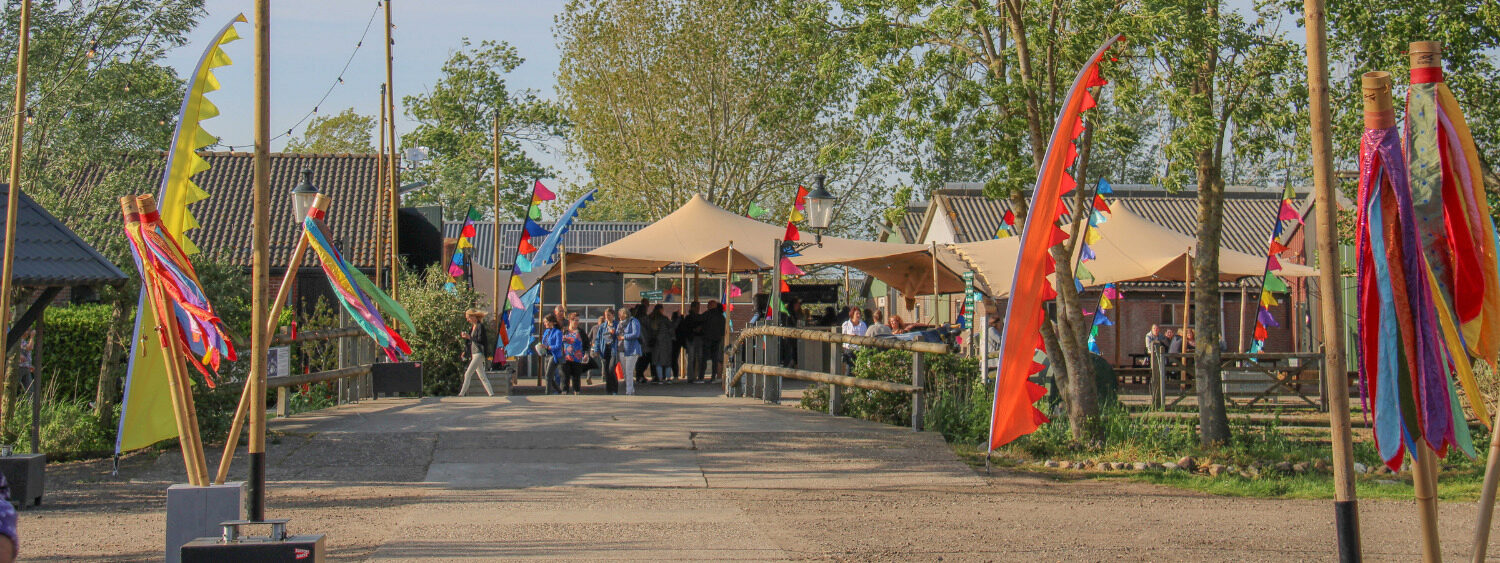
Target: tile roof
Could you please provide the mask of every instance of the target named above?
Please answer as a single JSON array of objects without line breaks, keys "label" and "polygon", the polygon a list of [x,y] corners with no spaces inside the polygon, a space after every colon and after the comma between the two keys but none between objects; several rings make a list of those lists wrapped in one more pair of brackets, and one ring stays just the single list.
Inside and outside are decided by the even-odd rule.
[{"label": "tile roof", "polygon": [[[13,282],[22,287],[75,286],[102,284],[118,284],[126,281],[126,275],[99,253],[23,192],[19,196],[19,207],[17,211],[16,240]],[[0,183],[0,228],[3,228],[8,202],[8,186]]]},{"label": "tile roof", "polygon": [[[373,267],[375,251],[376,178],[378,154],[311,154],[271,153],[270,158],[270,251],[273,268],[281,268],[289,259],[299,227],[293,222],[290,190],[301,181],[301,171],[305,168],[313,170],[312,183],[332,199],[327,220],[334,241],[351,265],[364,268]],[[199,152],[211,165],[208,170],[194,176],[193,181],[211,196],[189,206],[201,227],[188,232],[188,236],[204,253],[227,259],[238,266],[250,267],[252,259],[253,154],[245,152]],[[107,171],[96,170],[79,178],[74,189],[83,195],[102,180]],[[163,162],[148,173],[148,177],[159,183],[164,157]],[[316,261],[310,254],[303,266],[316,267]]]},{"label": "tile roof", "polygon": [[[1281,196],[1279,192],[1228,191],[1226,195],[1222,244],[1227,248],[1254,255],[1264,255],[1271,227],[1271,219],[1278,209]],[[942,201],[942,206],[954,228],[956,241],[960,243],[991,239],[1000,226],[1003,214],[1012,207],[1008,200],[985,197],[980,190],[969,188],[942,188],[935,193],[934,199]],[[1121,200],[1133,211],[1147,219],[1186,235],[1195,237],[1198,223],[1196,193],[1186,191],[1174,194],[1147,186],[1115,185],[1113,196],[1106,196],[1110,201]],[[1064,206],[1070,207],[1071,199]]]},{"label": "tile roof", "polygon": [[[575,221],[563,236],[563,244],[569,252],[588,252],[632,234],[650,224],[645,222],[589,222]],[[472,255],[476,264],[489,269],[493,261],[493,244],[494,224],[490,221],[475,222],[476,234],[475,248]],[[523,222],[500,222],[501,240],[501,267],[511,267],[513,263]],[[444,238],[457,238],[463,221],[449,221],[444,224],[443,234]],[[550,231],[554,222],[539,222],[540,226]]]}]

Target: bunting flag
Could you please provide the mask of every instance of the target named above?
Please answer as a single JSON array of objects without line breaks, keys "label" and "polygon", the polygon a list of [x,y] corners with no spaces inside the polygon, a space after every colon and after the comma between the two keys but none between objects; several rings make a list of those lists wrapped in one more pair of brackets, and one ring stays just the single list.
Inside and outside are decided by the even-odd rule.
[{"label": "bunting flag", "polygon": [[[525,292],[518,292],[522,307],[512,307],[505,323],[508,333],[502,338],[497,340],[494,361],[501,362],[505,356],[522,356],[530,352],[531,337],[535,328],[535,313],[539,308],[541,282],[538,278]],[[530,264],[541,267],[544,272],[557,260],[558,247],[579,213],[595,200],[596,189],[589,191],[569,205],[558,217],[540,245],[534,247],[534,255],[530,257]],[[536,188],[543,192],[548,200],[556,197],[537,181]],[[523,230],[523,240],[529,240]],[[530,276],[540,276],[534,270]],[[519,275],[513,268],[512,275]],[[523,287],[527,281],[522,278]]]},{"label": "bunting flag", "polygon": [[1098,184],[1096,189],[1097,193],[1104,194],[1112,194],[1112,185],[1105,180],[1101,179]]},{"label": "bunting flag", "polygon": [[805,186],[798,185],[796,195],[794,201],[794,210],[805,210],[806,199],[810,192]]},{"label": "bunting flag", "polygon": [[[202,128],[202,122],[220,114],[218,109],[205,95],[220,88],[213,69],[233,64],[221,47],[239,38],[233,24],[247,21],[240,13],[224,25],[201,55],[197,65],[187,79],[185,92],[177,117],[177,124],[170,141],[166,165],[157,199],[162,229],[190,256],[197,253],[197,249],[185,235],[186,231],[199,227],[186,206],[210,196],[190,180],[194,175],[208,169],[210,165],[194,151],[217,142],[217,138]],[[158,323],[144,289],[139,293],[136,319],[129,356],[115,450],[116,454],[141,448],[179,435],[168,389],[165,348],[145,337]]]},{"label": "bunting flag", "polygon": [[756,203],[752,201],[747,212],[747,216],[753,219],[757,219],[767,213],[767,211]]},{"label": "bunting flag", "polygon": [[1114,300],[1119,299],[1121,294],[1114,283],[1105,285],[1095,309],[1091,314],[1093,319],[1087,342],[1090,353],[1099,354],[1100,350],[1097,341],[1100,326],[1111,326],[1115,324],[1108,316],[1107,311],[1115,307]]},{"label": "bunting flag", "polygon": [[[445,289],[451,293],[455,292],[458,284],[466,280],[472,285],[472,264],[465,251],[474,247],[473,242],[477,235],[476,222],[482,218],[480,212],[471,206],[465,215],[465,220],[460,230],[460,234],[450,261],[448,268],[449,281],[444,285]],[[529,218],[526,222],[528,229],[533,223]]]},{"label": "bunting flag", "polygon": [[329,230],[323,222],[325,213],[315,209],[304,219],[303,226],[309,239],[309,246],[319,258],[319,262],[337,299],[356,324],[385,352],[387,359],[393,362],[402,361],[411,354],[411,349],[401,336],[389,327],[378,311],[367,288],[381,295],[375,301],[395,303],[371,284],[361,284],[348,263],[326,235]]},{"label": "bunting flag", "polygon": [[800,241],[800,233],[794,222],[789,220],[786,229],[784,236],[783,241]]},{"label": "bunting flag", "polygon": [[1280,240],[1284,221],[1302,221],[1301,215],[1296,212],[1292,199],[1296,195],[1289,186],[1284,192],[1273,220],[1265,264],[1261,281],[1262,293],[1257,304],[1256,321],[1253,329],[1251,345],[1249,351],[1254,354],[1262,351],[1269,333],[1267,328],[1279,327],[1271,308],[1279,303],[1273,294],[1289,292],[1289,287],[1283,279],[1275,273],[1283,269],[1278,255],[1289,249]]},{"label": "bunting flag", "polygon": [[785,275],[793,275],[798,276],[805,275],[805,271],[804,271],[790,261],[788,257],[783,257],[781,261],[781,272]]},{"label": "bunting flag", "polygon": [[1077,158],[1077,148],[1072,142],[1083,133],[1081,114],[1097,104],[1088,90],[1108,84],[1100,75],[1099,63],[1106,51],[1124,36],[1114,36],[1104,42],[1077,75],[1062,104],[1038,176],[1030,207],[1030,220],[1022,227],[1020,250],[1015,271],[1001,341],[989,435],[989,446],[991,450],[1032,432],[1049,419],[1033,405],[1046,394],[1046,389],[1028,379],[1044,367],[1034,361],[1044,317],[1044,301],[1057,292],[1046,280],[1047,263],[1052,259],[1048,248],[1058,242],[1056,221],[1064,211],[1060,197],[1074,188],[1075,182],[1067,172]]}]

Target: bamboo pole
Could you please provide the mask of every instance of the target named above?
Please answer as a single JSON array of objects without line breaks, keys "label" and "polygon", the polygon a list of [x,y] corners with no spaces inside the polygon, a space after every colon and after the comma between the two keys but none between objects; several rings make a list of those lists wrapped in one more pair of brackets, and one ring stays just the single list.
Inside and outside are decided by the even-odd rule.
[{"label": "bamboo pole", "polygon": [[931,265],[932,271],[933,305],[931,313],[931,320],[935,326],[939,323],[938,314],[938,294],[939,290],[938,279],[937,248],[937,243],[935,240],[931,242]]},{"label": "bamboo pole", "polygon": [[386,207],[388,200],[384,193],[386,168],[385,132],[387,119],[386,104],[386,84],[380,84],[380,107],[379,128],[377,132],[378,144],[378,149],[375,191],[376,196],[374,209],[373,228],[375,243],[375,259],[374,281],[377,287],[382,285],[385,279],[384,266],[386,251],[384,243],[386,235],[385,220],[388,214]]},{"label": "bamboo pole", "polygon": [[[279,325],[279,314],[289,297],[291,287],[309,246],[309,239],[305,230],[299,225],[297,230],[300,234],[268,315],[266,330],[268,336],[275,333]],[[249,386],[245,386],[233,417],[221,459],[213,483],[222,484],[226,481],[235,450],[237,449],[244,420],[253,401]],[[311,208],[320,211],[326,211],[330,200],[326,195],[318,193]]]},{"label": "bamboo pole", "polygon": [[[206,468],[203,464],[202,449],[193,447],[197,441],[197,428],[193,423],[192,401],[190,392],[185,394],[186,386],[182,385],[180,356],[175,354],[176,337],[170,322],[162,322],[163,318],[173,318],[170,314],[171,309],[164,305],[160,291],[149,267],[143,267],[141,282],[157,319],[156,330],[166,359],[164,363],[167,373],[169,395],[174,409],[174,420],[178,433],[180,448],[188,481],[193,486],[208,485]],[[140,204],[135,197],[125,196],[119,199],[126,224],[126,229],[139,231]]]},{"label": "bamboo pole", "polygon": [[1496,428],[1500,428],[1500,409],[1496,409],[1496,421],[1492,426],[1491,439],[1486,464],[1486,469],[1476,526],[1472,562],[1484,562],[1486,557],[1497,489],[1500,484],[1500,471],[1496,471],[1500,463],[1500,431],[1492,431]]},{"label": "bamboo pole", "polygon": [[1340,275],[1340,249],[1338,245],[1338,201],[1334,189],[1334,145],[1328,87],[1328,24],[1322,0],[1306,0],[1302,6],[1307,31],[1308,85],[1313,146],[1313,184],[1316,194],[1319,249],[1319,307],[1323,323],[1323,369],[1329,397],[1329,436],[1334,447],[1334,511],[1341,560],[1356,561],[1362,558],[1359,542],[1359,505],[1355,499],[1355,452],[1349,426],[1349,369],[1344,361],[1344,316]]},{"label": "bamboo pole", "polygon": [[[11,148],[8,176],[7,202],[3,257],[0,261],[0,294],[0,334],[8,333],[12,318],[12,301],[16,228],[18,216],[23,140],[25,123],[29,52],[30,0],[22,0],[18,24],[17,71],[14,97]],[[9,362],[5,360],[8,350],[0,350],[0,390],[9,389]],[[11,412],[0,412],[0,427],[4,424]],[[11,405],[7,400],[3,407],[8,409]]]},{"label": "bamboo pole", "polygon": [[392,0],[385,0],[384,5],[385,26],[386,100],[389,116],[386,133],[390,152],[387,175],[389,204],[389,243],[391,270],[390,296],[394,299],[399,299],[399,280],[401,265],[399,250],[399,235],[398,220],[400,208],[398,154],[395,123],[397,115],[395,111],[393,77]]},{"label": "bamboo pole", "polygon": [[269,217],[270,195],[269,187],[270,109],[270,44],[269,0],[256,0],[255,35],[254,115],[255,135],[253,187],[253,211],[252,308],[249,386],[253,388],[249,416],[250,498],[248,516],[250,521],[263,521],[265,510],[265,409],[263,403],[266,392],[268,334],[265,328],[268,320],[269,260]]},{"label": "bamboo pole", "polygon": [[1423,563],[1434,563],[1442,561],[1440,540],[1437,525],[1437,468],[1434,454],[1426,440],[1419,438],[1416,445],[1415,459],[1412,464],[1414,490],[1419,509],[1422,543]]},{"label": "bamboo pole", "polygon": [[[504,322],[501,317],[501,313],[505,299],[502,293],[500,268],[501,240],[499,225],[499,217],[501,213],[501,169],[499,144],[500,138],[500,121],[498,111],[493,119],[492,133],[493,183],[492,247],[492,316],[495,320],[498,336],[500,330],[504,330]],[[510,281],[506,279],[507,286]]]}]

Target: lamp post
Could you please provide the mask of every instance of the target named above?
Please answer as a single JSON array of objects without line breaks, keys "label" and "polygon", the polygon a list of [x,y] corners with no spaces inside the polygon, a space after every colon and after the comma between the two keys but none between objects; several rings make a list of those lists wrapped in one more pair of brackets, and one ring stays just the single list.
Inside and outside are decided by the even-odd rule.
[{"label": "lamp post", "polygon": [[312,169],[305,168],[301,171],[302,181],[291,190],[294,217],[294,221],[300,223],[309,213],[320,191],[312,182]]},{"label": "lamp post", "polygon": [[[806,216],[809,227],[814,230],[815,239],[812,243],[775,240],[776,248],[771,285],[769,308],[768,314],[774,315],[781,310],[781,296],[780,285],[782,272],[781,265],[783,257],[798,254],[801,250],[815,246],[822,247],[821,238],[824,230],[830,225],[837,198],[825,189],[825,175],[820,173],[814,177],[814,189],[806,196]],[[776,378],[776,391],[774,395],[779,401],[779,378]],[[778,345],[776,358],[778,365],[781,361]]]}]

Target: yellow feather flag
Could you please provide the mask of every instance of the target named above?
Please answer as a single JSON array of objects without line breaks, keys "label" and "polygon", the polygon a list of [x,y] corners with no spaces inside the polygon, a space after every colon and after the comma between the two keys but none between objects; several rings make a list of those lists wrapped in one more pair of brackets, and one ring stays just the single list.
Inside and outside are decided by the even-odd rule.
[{"label": "yellow feather flag", "polygon": [[1085,242],[1092,245],[1098,242],[1102,239],[1102,235],[1097,228],[1091,226],[1086,229],[1085,238]]},{"label": "yellow feather flag", "polygon": [[[216,137],[201,130],[200,121],[218,115],[218,109],[204,98],[205,93],[218,89],[218,82],[211,69],[231,64],[230,58],[220,49],[222,45],[239,38],[233,25],[247,20],[241,13],[225,25],[203,54],[191,77],[179,112],[177,129],[172,139],[158,199],[162,225],[190,255],[199,251],[183,234],[199,225],[185,206],[209,196],[190,180],[191,176],[208,169],[210,165],[194,151],[216,142]],[[153,331],[157,321],[152,308],[146,304],[144,287],[139,301],[117,436],[116,453],[138,449],[178,436],[168,385],[165,352]]]}]

